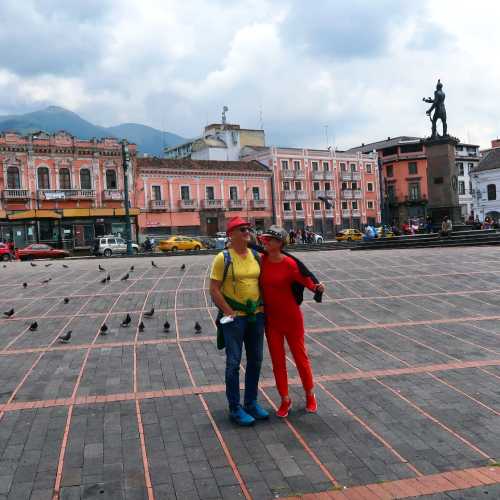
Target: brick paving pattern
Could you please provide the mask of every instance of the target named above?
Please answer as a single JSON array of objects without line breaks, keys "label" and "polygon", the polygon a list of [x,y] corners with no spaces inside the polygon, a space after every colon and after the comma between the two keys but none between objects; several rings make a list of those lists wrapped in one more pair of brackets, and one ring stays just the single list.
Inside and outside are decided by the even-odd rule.
[{"label": "brick paving pattern", "polygon": [[[0,311],[16,308],[12,319],[0,318],[0,500],[155,499],[376,499],[411,498],[430,499],[500,498],[500,335],[500,290],[499,251],[495,247],[354,252],[342,251],[305,253],[301,256],[328,287],[322,304],[305,301],[306,340],[317,382],[318,414],[306,414],[296,368],[288,360],[294,410],[286,421],[272,418],[251,428],[238,428],[228,421],[224,389],[224,353],[215,348],[214,310],[207,292],[210,256],[158,258],[154,269],[148,259],[114,259],[98,261],[108,270],[99,273],[96,260],[67,260],[68,270],[58,262],[51,264],[8,263],[0,267]],[[259,399],[272,411],[279,402],[266,347]],[[57,338],[72,329],[71,342],[62,345]],[[128,312],[132,318],[130,327],[119,326]],[[107,336],[98,334],[103,322],[108,326]],[[108,271],[112,277],[108,284],[99,283]],[[202,325],[201,335],[194,331],[195,320]],[[33,333],[28,327],[35,319],[39,326]],[[135,265],[128,281],[119,280]],[[169,320],[170,332],[163,332],[163,323]],[[154,306],[153,318],[142,316]],[[137,329],[141,319],[146,325],[143,333]]]}]

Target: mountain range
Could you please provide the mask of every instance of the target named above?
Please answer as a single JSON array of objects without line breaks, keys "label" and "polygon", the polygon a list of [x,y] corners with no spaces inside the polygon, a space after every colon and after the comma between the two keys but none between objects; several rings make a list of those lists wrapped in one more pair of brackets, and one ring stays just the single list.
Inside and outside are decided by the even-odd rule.
[{"label": "mountain range", "polygon": [[13,131],[24,134],[40,131],[44,131],[48,133],[53,133],[63,130],[78,138],[83,139],[110,137],[114,137],[118,139],[126,139],[130,142],[137,144],[140,153],[159,157],[163,157],[163,148],[183,143],[186,139],[174,133],[159,130],[145,125],[134,123],[125,123],[109,127],[98,126],[82,118],[77,114],[64,108],[56,106],[50,106],[41,110],[25,114],[0,116],[0,132]]}]

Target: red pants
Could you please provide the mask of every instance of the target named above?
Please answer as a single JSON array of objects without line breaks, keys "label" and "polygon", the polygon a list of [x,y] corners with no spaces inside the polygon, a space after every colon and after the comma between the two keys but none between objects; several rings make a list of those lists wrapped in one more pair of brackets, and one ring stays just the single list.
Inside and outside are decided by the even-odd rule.
[{"label": "red pants", "polygon": [[288,328],[286,332],[284,332],[271,326],[266,326],[266,335],[278,392],[282,398],[288,395],[288,381],[285,352],[284,340],[286,339],[294,360],[305,391],[310,391],[313,387],[313,378],[312,371],[305,345],[303,328],[295,329]]}]

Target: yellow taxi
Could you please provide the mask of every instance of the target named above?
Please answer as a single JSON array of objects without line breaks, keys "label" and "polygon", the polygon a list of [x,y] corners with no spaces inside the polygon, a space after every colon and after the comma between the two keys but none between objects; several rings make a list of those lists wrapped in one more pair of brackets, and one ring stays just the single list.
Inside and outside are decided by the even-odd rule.
[{"label": "yellow taxi", "polygon": [[388,238],[393,238],[394,234],[391,228],[388,226],[382,227],[384,226],[381,226],[376,228],[377,236],[379,238],[383,237]]},{"label": "yellow taxi", "polygon": [[199,250],[205,247],[202,242],[196,239],[188,237],[182,236],[172,236],[166,240],[161,240],[158,245],[159,249],[164,252],[170,251],[187,250]]},{"label": "yellow taxi", "polygon": [[336,240],[339,241],[357,241],[362,239],[364,234],[360,231],[356,229],[345,229],[336,234]]}]

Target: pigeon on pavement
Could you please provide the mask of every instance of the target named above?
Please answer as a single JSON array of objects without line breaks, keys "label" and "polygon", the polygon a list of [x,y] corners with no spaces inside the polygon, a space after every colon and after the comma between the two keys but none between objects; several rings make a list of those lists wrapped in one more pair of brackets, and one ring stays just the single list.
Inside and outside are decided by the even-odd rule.
[{"label": "pigeon on pavement", "polygon": [[51,263],[49,263],[45,265],[45,267],[49,267],[53,264]]},{"label": "pigeon on pavement", "polygon": [[182,264],[180,269],[183,270],[185,270],[186,267],[185,264]]},{"label": "pigeon on pavement", "polygon": [[103,323],[100,328],[100,334],[102,335],[106,335],[108,330],[107,324]]},{"label": "pigeon on pavement", "polygon": [[195,323],[194,329],[196,334],[200,334],[202,330],[202,328],[200,324],[199,324],[197,320]]},{"label": "pigeon on pavement", "polygon": [[8,311],[3,313],[5,317],[9,318],[14,315],[15,311],[14,308],[12,308]]},{"label": "pigeon on pavement", "polygon": [[106,280],[108,279],[104,278],[100,280],[100,283],[104,284],[108,281]]},{"label": "pigeon on pavement", "polygon": [[44,280],[42,280],[41,284],[48,284],[52,279],[53,278],[48,278]]},{"label": "pigeon on pavement", "polygon": [[151,262],[152,267],[158,268],[158,266],[154,263],[156,262],[152,261]]},{"label": "pigeon on pavement", "polygon": [[104,269],[99,263],[98,268],[100,272],[105,271],[105,267]]},{"label": "pigeon on pavement", "polygon": [[65,268],[69,268],[69,266],[65,264],[62,264],[62,267]]},{"label": "pigeon on pavement", "polygon": [[150,311],[144,313],[144,316],[150,318],[154,315],[154,312],[155,310],[153,306]]},{"label": "pigeon on pavement", "polygon": [[64,298],[64,302],[65,304],[69,303],[70,299],[67,297]]},{"label": "pigeon on pavement", "polygon": [[130,268],[131,273],[133,270],[134,272],[135,267],[132,265]]},{"label": "pigeon on pavement", "polygon": [[32,262],[30,262],[30,266],[33,267],[37,267],[37,264],[36,264]]},{"label": "pigeon on pavement", "polygon": [[38,324],[36,321],[32,323],[29,328],[30,331],[34,331],[37,330],[38,326]]},{"label": "pigeon on pavement", "polygon": [[25,281],[22,286],[24,287],[22,288],[27,288],[28,285]]},{"label": "pigeon on pavement", "polygon": [[121,280],[122,281],[128,280],[129,276],[129,273],[128,273],[122,277]]},{"label": "pigeon on pavement", "polygon": [[143,332],[145,328],[145,326],[143,322],[142,321],[139,323],[138,330],[139,332]]},{"label": "pigeon on pavement", "polygon": [[107,280],[109,282],[111,279],[110,275],[108,274],[106,278],[106,282]]},{"label": "pigeon on pavement", "polygon": [[130,325],[131,322],[131,318],[128,312],[125,318],[122,322],[121,325],[122,327],[126,327]]},{"label": "pigeon on pavement", "polygon": [[70,329],[66,334],[58,337],[60,342],[63,343],[67,343],[69,342],[71,338],[72,332]]},{"label": "pigeon on pavement", "polygon": [[166,320],[163,326],[164,333],[165,332],[169,332],[170,330],[170,323],[167,321]]}]

